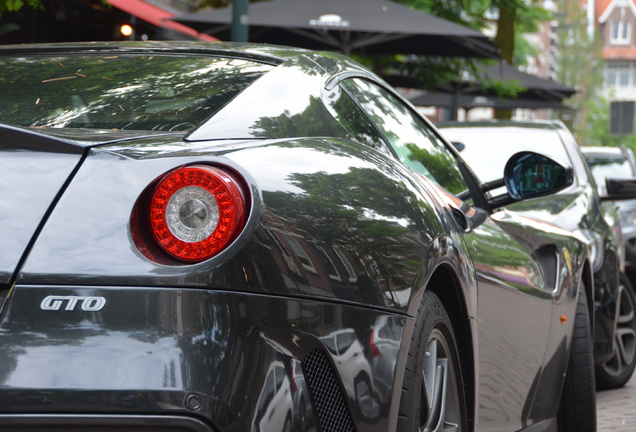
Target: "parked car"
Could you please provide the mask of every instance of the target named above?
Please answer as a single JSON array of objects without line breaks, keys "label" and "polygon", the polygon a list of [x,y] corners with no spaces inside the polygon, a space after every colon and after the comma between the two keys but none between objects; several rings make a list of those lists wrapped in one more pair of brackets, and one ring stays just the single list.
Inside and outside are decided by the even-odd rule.
[{"label": "parked car", "polygon": [[[444,136],[455,144],[480,179],[486,182],[485,190],[494,195],[498,193],[496,184],[488,184],[499,177],[504,169],[506,157],[521,151],[533,151],[540,152],[562,162],[575,172],[574,184],[553,196],[512,204],[503,201],[500,205],[529,217],[555,224],[574,233],[590,245],[593,257],[594,283],[593,303],[594,311],[594,348],[596,368],[596,381],[599,389],[622,387],[629,379],[636,364],[636,307],[632,288],[625,274],[624,252],[621,235],[621,224],[613,201],[603,200],[599,197],[595,180],[574,137],[560,121],[530,121],[520,122],[495,121],[490,122],[443,124],[439,126]],[[617,201],[633,198],[628,192],[614,194]]]},{"label": "parked car", "polygon": [[[605,200],[608,196],[606,182],[607,178],[636,178],[636,162],[632,150],[624,146],[618,147],[583,146],[581,149],[595,180],[600,198]],[[620,218],[622,238],[625,251],[625,270],[633,286],[636,281],[636,200],[626,200],[617,202],[618,213]]]},{"label": "parked car", "polygon": [[[524,430],[595,431],[595,404],[588,297],[592,301],[592,260],[586,243],[561,228],[498,207],[454,148],[442,139],[436,129],[380,79],[345,56],[276,46],[151,42],[0,46],[0,306],[0,430],[134,430],[160,427],[165,431],[290,430],[350,431],[359,430]],[[519,202],[571,189],[572,170],[537,152],[511,156],[501,181]],[[356,380],[359,371],[369,375],[369,382]]]}]

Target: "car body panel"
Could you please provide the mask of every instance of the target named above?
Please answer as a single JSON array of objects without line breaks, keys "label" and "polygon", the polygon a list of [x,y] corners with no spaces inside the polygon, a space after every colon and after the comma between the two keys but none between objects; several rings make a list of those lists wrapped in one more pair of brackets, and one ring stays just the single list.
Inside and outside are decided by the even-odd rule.
[{"label": "car body panel", "polygon": [[[572,283],[581,280],[584,262],[574,258],[586,255],[583,243],[562,242],[563,236],[571,236],[566,230],[513,212],[502,210],[492,215],[490,219],[463,235],[474,263],[477,280],[478,301],[476,321],[479,342],[479,426],[485,430],[496,430],[504,425],[503,430],[516,430],[530,425],[538,419],[554,416],[557,408],[554,404],[546,404],[541,395],[562,384],[564,376],[552,373],[566,366],[573,320],[560,323],[561,316],[573,317],[575,306],[573,292],[576,288]],[[507,348],[518,336],[507,330],[515,325],[525,328],[522,347],[512,352]],[[557,245],[557,262],[549,263],[542,259],[546,247]],[[447,193],[442,196],[444,201],[458,205],[458,199]],[[510,416],[511,412],[519,413],[518,417]],[[546,367],[546,358],[550,366]]]},{"label": "car body panel", "polygon": [[[203,145],[196,156],[182,155],[178,143],[171,138],[154,138],[137,142],[142,156],[135,159],[101,148],[92,150],[48,220],[17,279],[19,283],[72,283],[77,273],[78,282],[114,285],[133,280],[136,285],[173,285],[177,282],[191,286],[243,289],[258,287],[268,292],[310,294],[332,298],[340,296],[368,304],[406,309],[416,273],[398,262],[397,256],[410,256],[417,261],[432,242],[437,221],[424,213],[407,213],[408,199],[425,199],[402,174],[403,184],[394,187],[387,177],[389,166],[385,157],[354,144],[339,147],[341,154],[334,156],[323,153],[336,146],[327,140],[273,142],[233,151],[215,149],[204,156],[208,162],[231,166],[249,179],[258,166],[259,175],[251,180],[253,208],[250,218],[245,231],[228,252],[207,262],[188,266],[168,266],[150,261],[132,246],[127,227],[133,205],[145,187],[171,168],[194,162],[206,153]],[[375,252],[376,244],[361,242],[359,251],[343,246],[334,251],[321,252],[319,240],[336,232],[347,233],[352,223],[363,229],[375,218],[379,225],[388,225],[387,220],[398,220],[401,227],[381,233],[376,241],[385,242],[384,237],[395,234],[413,239],[409,248],[386,245],[381,254]],[[268,274],[269,267],[263,270],[268,282],[229,279],[234,267],[226,256],[241,248],[246,256],[262,247],[254,236],[266,238],[261,242],[283,256],[287,274]],[[368,190],[353,190],[348,186],[342,188],[340,200],[333,203],[333,212],[342,216],[328,221],[329,225],[304,227],[305,233],[298,233],[292,227],[301,222],[299,209],[306,208],[317,213],[313,217],[324,218],[325,206],[315,207],[314,201],[321,203],[320,190],[309,190],[303,184],[315,178],[324,181],[326,187],[335,182],[342,184],[366,179]],[[326,280],[313,276],[330,260],[339,264],[332,276]],[[365,262],[367,253],[372,255],[380,271],[370,272],[354,262]],[[367,193],[374,187],[393,192],[381,200],[372,200]],[[370,279],[374,292],[367,292],[358,285],[361,276]],[[364,219],[354,211],[347,211],[347,206],[365,209]],[[297,170],[301,160],[315,161],[314,169],[308,164]],[[77,202],[84,202],[85,210],[79,214],[76,210]],[[126,153],[133,154],[136,146],[128,142]],[[67,232],[69,222],[78,227],[74,232]],[[100,220],[98,225],[85,224],[87,220]],[[306,281],[300,285],[293,280],[298,276]],[[330,288],[332,284],[340,285],[340,290]],[[103,240],[109,238],[106,248]]]}]

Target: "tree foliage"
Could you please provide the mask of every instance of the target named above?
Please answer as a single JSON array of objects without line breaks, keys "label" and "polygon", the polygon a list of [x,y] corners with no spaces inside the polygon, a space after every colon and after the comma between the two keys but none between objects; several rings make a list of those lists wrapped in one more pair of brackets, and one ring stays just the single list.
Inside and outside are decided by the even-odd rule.
[{"label": "tree foliage", "polygon": [[[502,57],[506,63],[519,66],[526,64],[528,57],[536,54],[536,50],[522,35],[537,31],[540,23],[552,19],[551,13],[542,6],[543,2],[539,0],[421,0],[397,0],[397,1],[427,13],[482,31],[487,28],[492,17],[497,17],[497,33],[493,41],[500,47]],[[499,96],[513,98],[526,89],[517,82],[506,82],[484,78],[479,74],[485,61],[470,59],[452,59],[419,57],[415,58],[399,59],[393,67],[416,78],[424,89],[433,89],[436,85],[461,80],[468,76],[478,77],[485,90],[493,92]],[[511,113],[504,113],[503,116],[510,116]]]},{"label": "tree foliage", "polygon": [[636,152],[636,135],[633,134],[620,137],[610,133],[610,101],[609,97],[599,96],[592,101],[588,101],[581,111],[583,118],[579,120],[580,124],[585,124],[584,128],[579,127],[576,131],[578,134],[578,142],[581,144],[599,146],[615,146],[624,145]]},{"label": "tree foliage", "polygon": [[577,89],[577,93],[567,100],[566,104],[571,105],[578,114],[574,116],[566,122],[575,135],[580,145],[593,144],[599,144],[598,139],[605,134],[609,137],[609,122],[603,122],[604,115],[598,109],[606,110],[609,114],[609,106],[607,102],[602,103],[601,92],[603,86],[602,40],[598,33],[589,34],[588,30],[586,13],[575,4],[565,0],[561,0],[558,5],[561,12],[559,19],[559,48],[561,55],[559,71],[559,81],[563,84]]},{"label": "tree foliage", "polygon": [[34,9],[45,10],[41,0],[0,0],[0,19],[5,12],[15,12],[19,10],[26,5]]}]

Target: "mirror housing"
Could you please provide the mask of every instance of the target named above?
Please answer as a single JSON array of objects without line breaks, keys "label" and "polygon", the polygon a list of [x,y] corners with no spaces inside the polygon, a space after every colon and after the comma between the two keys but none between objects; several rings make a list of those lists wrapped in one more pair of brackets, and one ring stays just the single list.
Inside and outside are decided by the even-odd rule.
[{"label": "mirror housing", "polygon": [[502,207],[523,200],[550,195],[562,190],[572,185],[574,180],[574,170],[546,156],[532,152],[521,152],[513,155],[508,161],[504,169],[504,177],[502,181],[494,182],[499,186],[505,185],[508,193],[488,200],[493,208]]},{"label": "mirror housing", "polygon": [[615,201],[636,199],[636,178],[606,178],[606,185],[607,195],[602,195],[600,200],[611,200]]}]

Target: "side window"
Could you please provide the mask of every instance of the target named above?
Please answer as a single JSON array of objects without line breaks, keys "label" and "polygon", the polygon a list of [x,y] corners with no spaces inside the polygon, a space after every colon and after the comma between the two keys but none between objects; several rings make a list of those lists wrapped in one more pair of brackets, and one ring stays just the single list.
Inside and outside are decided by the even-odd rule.
[{"label": "side window", "polygon": [[358,102],[366,112],[401,161],[408,166],[456,195],[460,194],[468,189],[459,169],[455,157],[424,121],[405,104],[388,91],[368,81],[358,78],[343,81],[342,85]]},{"label": "side window", "polygon": [[377,129],[371,124],[366,116],[346,92],[341,91],[340,87],[335,87],[334,91],[327,103],[328,108],[341,125],[359,141],[384,153],[392,154]]}]

